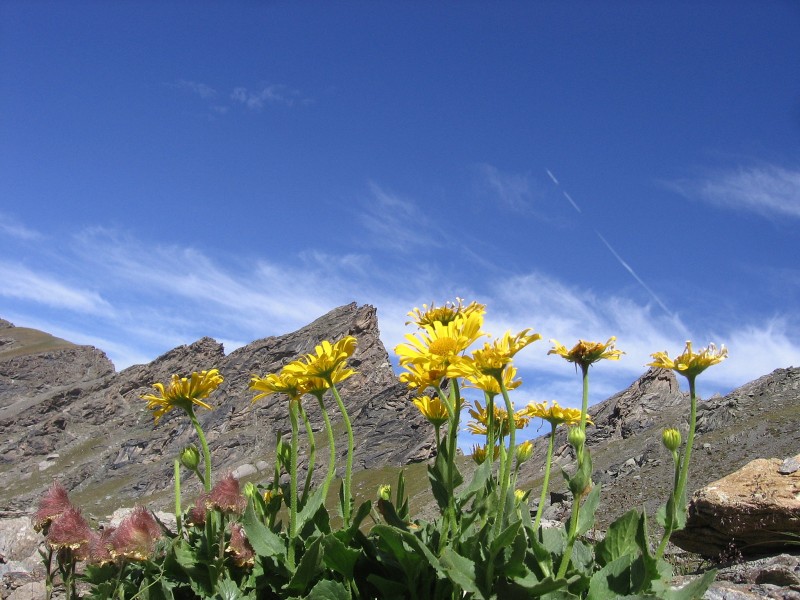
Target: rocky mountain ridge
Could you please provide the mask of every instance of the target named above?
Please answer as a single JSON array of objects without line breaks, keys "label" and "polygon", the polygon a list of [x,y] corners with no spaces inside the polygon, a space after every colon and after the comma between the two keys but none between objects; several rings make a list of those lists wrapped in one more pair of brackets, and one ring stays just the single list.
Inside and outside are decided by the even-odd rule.
[{"label": "rocky mountain ridge", "polygon": [[[359,372],[341,385],[342,396],[354,425],[357,444],[355,468],[374,468],[428,459],[433,441],[422,417],[412,405],[407,389],[397,381],[380,338],[375,308],[352,304],[335,309],[292,334],[261,339],[225,355],[222,345],[209,337],[171,350],[149,364],[132,366],[118,373],[103,352],[91,347],[60,344],[41,352],[25,353],[18,343],[13,355],[6,357],[0,345],[0,441],[0,511],[26,513],[55,477],[59,479],[88,511],[106,514],[125,502],[156,502],[171,491],[172,461],[181,447],[197,441],[189,420],[175,410],[164,417],[156,427],[140,396],[152,392],[152,382],[167,381],[172,374],[217,367],[226,379],[212,397],[213,411],[197,410],[213,454],[214,470],[219,475],[231,471],[254,475],[265,469],[270,476],[277,433],[290,430],[285,402],[277,397],[251,405],[248,384],[251,375],[278,371],[284,363],[312,350],[323,339],[335,340],[350,334],[358,339],[358,348],[348,363]],[[309,401],[305,406],[315,431],[322,432],[322,419],[319,407]],[[12,340],[14,331],[7,321],[0,338]],[[341,421],[336,405],[328,407],[334,426]]]}]

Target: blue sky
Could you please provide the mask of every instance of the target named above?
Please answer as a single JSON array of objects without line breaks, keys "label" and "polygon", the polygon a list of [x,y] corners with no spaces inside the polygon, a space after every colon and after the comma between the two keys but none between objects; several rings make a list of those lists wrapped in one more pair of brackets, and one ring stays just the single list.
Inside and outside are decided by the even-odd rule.
[{"label": "blue sky", "polygon": [[403,340],[405,315],[412,307],[459,297],[488,304],[487,327],[496,334],[531,327],[544,337],[517,357],[525,383],[516,401],[555,399],[573,407],[580,400],[577,374],[564,360],[546,354],[552,337],[570,346],[579,338],[602,340],[616,334],[623,361],[598,365],[593,372],[592,402],[599,401],[638,378],[653,351],[681,352],[684,342],[726,344],[731,358],[701,377],[703,395],[730,390],[776,368],[800,364],[800,35],[800,8],[794,2],[452,2],[432,3],[344,2],[4,2],[0,10],[0,317],[105,350],[119,368],[151,360],[171,348],[209,334],[231,350],[258,338],[289,332],[350,301],[377,305],[383,340],[390,349]]}]

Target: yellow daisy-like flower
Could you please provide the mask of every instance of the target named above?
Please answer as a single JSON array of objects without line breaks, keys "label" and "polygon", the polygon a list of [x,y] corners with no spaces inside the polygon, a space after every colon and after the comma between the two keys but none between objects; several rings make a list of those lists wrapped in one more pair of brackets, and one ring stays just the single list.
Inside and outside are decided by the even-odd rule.
[{"label": "yellow daisy-like flower", "polygon": [[[467,429],[472,433],[478,435],[487,435],[489,416],[487,408],[483,406],[477,399],[474,403],[474,408],[469,408],[469,413],[475,420],[467,423]],[[506,437],[510,432],[508,414],[506,410],[495,405],[494,408],[494,418],[495,430],[500,432],[500,437]],[[513,416],[515,428],[520,430],[529,424],[530,418],[524,410],[514,412]]]},{"label": "yellow daisy-like flower", "polygon": [[[484,463],[488,455],[487,447],[474,445],[472,449],[471,459],[479,465]],[[495,446],[493,454],[494,460],[498,459],[500,450],[499,446]]]},{"label": "yellow daisy-like flower", "polygon": [[487,334],[481,331],[483,321],[481,312],[473,312],[468,315],[460,315],[455,319],[446,324],[437,321],[429,325],[425,325],[420,332],[413,334],[406,334],[407,343],[398,345],[394,350],[399,355],[401,366],[409,363],[420,364],[429,364],[435,367],[444,367],[458,360],[464,351],[480,337]]},{"label": "yellow daisy-like flower", "polygon": [[301,380],[294,373],[287,370],[288,365],[279,373],[268,374],[264,377],[252,376],[249,384],[249,388],[260,392],[250,401],[253,403],[260,399],[265,398],[277,393],[282,393],[287,395],[293,401],[297,401],[306,393],[306,389]]},{"label": "yellow daisy-like flower", "polygon": [[418,393],[424,392],[427,388],[432,387],[437,388],[448,373],[446,365],[439,365],[407,363],[402,365],[406,372],[399,374],[399,380],[408,385],[409,388],[416,389]]},{"label": "yellow daisy-like flower", "polygon": [[649,366],[673,370],[683,375],[688,378],[693,378],[710,366],[720,363],[727,357],[728,352],[724,345],[718,350],[713,343],[697,352],[693,352],[691,341],[687,341],[684,352],[673,360],[669,358],[666,352],[657,352],[651,355],[654,360]]},{"label": "yellow daisy-like flower", "polygon": [[496,377],[500,377],[504,369],[511,361],[514,355],[526,346],[535,341],[541,339],[541,335],[537,333],[528,333],[531,329],[526,329],[512,336],[510,332],[506,332],[502,338],[494,340],[491,344],[487,342],[483,348],[475,350],[472,354],[475,367],[480,373]]},{"label": "yellow daisy-like flower", "polygon": [[152,384],[158,394],[147,394],[140,397],[148,402],[147,408],[153,411],[155,425],[161,417],[175,407],[181,408],[188,413],[195,405],[211,410],[211,406],[202,400],[208,397],[224,380],[217,369],[193,373],[189,377],[180,377],[174,374],[169,384],[165,385],[159,382]]},{"label": "yellow daisy-like flower", "polygon": [[[538,403],[533,402],[528,404],[525,410],[526,414],[532,418],[540,418],[547,421],[554,426],[565,424],[569,426],[579,425],[581,420],[581,409],[561,407],[555,400],[552,405],[548,408],[548,401]],[[593,424],[591,420],[587,417],[587,422]]]},{"label": "yellow daisy-like flower", "polygon": [[[501,393],[499,382],[494,376],[481,373],[476,367],[474,362],[470,359],[466,359],[449,370],[449,374],[464,378],[464,387],[479,389],[493,396],[497,395]],[[515,379],[517,371],[513,365],[509,365],[502,373],[502,379],[505,386],[506,390],[512,390],[518,388],[522,383],[522,379]]]},{"label": "yellow daisy-like flower", "polygon": [[449,415],[447,407],[438,396],[432,398],[426,394],[413,400],[414,405],[418,408],[425,418],[435,427],[439,427],[448,421]]},{"label": "yellow daisy-like flower", "polygon": [[437,307],[433,304],[429,307],[425,304],[422,305],[422,310],[415,308],[407,314],[413,320],[406,322],[406,325],[414,323],[421,328],[432,324],[438,322],[445,325],[453,321],[460,316],[466,316],[472,313],[484,314],[486,310],[486,306],[473,301],[468,305],[464,307],[462,298],[456,298],[455,303],[447,302],[442,307]]},{"label": "yellow daisy-like flower", "polygon": [[549,340],[555,345],[547,354],[557,354],[569,361],[580,365],[586,367],[602,359],[613,360],[618,360],[624,352],[614,348],[616,337],[613,336],[604,343],[580,340],[572,349],[568,350],[556,340]]},{"label": "yellow daisy-like flower", "polygon": [[348,336],[332,344],[326,340],[317,345],[313,354],[308,354],[301,360],[290,363],[283,368],[300,379],[311,377],[320,378],[333,383],[341,382],[355,374],[355,370],[346,367],[346,361],[355,351],[357,340],[352,336]]}]

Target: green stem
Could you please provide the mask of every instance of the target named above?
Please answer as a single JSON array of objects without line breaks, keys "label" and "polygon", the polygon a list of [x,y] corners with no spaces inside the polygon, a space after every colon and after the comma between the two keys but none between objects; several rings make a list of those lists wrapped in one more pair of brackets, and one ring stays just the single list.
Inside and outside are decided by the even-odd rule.
[{"label": "green stem", "polygon": [[301,404],[300,409],[301,414],[309,441],[309,455],[307,472],[302,497],[300,503],[301,505],[305,505],[310,490],[312,477],[314,472],[316,449],[315,439],[308,415]]},{"label": "green stem", "polygon": [[176,524],[177,534],[180,538],[182,531],[182,517],[181,494],[180,465],[180,461],[177,457],[174,461],[174,485],[175,507]]},{"label": "green stem", "polygon": [[681,468],[676,494],[678,502],[682,498],[686,488],[690,461],[694,441],[696,424],[696,411],[697,403],[695,385],[695,376],[688,377],[690,392],[690,406],[689,429],[686,446],[681,461]]},{"label": "green stem", "polygon": [[556,429],[556,425],[551,422],[551,433],[549,437],[544,477],[540,499],[533,527],[534,532],[537,530],[540,524],[549,487],[549,482]]},{"label": "green stem", "polygon": [[[500,528],[504,527],[503,519],[505,510],[506,498],[511,482],[510,473],[511,456],[514,455],[516,446],[515,439],[516,423],[514,417],[514,408],[509,396],[504,382],[502,376],[497,378],[506,406],[509,434],[509,444],[508,455],[502,466],[501,474],[500,514],[498,520]],[[503,456],[503,448],[501,448],[501,460]]]},{"label": "green stem", "polygon": [[344,404],[338,391],[333,382],[329,380],[328,382],[341,413],[346,428],[348,441],[345,476],[343,484],[343,504],[342,508],[344,524],[349,527],[351,520],[350,516],[352,499],[351,496],[351,485],[354,444],[354,440],[351,422]]},{"label": "green stem", "polygon": [[329,453],[329,462],[328,469],[323,487],[323,497],[327,498],[329,487],[335,475],[335,444],[333,431],[329,416],[325,407],[323,399],[323,394],[321,392],[316,396],[319,403],[325,424],[328,439]]},{"label": "green stem", "polygon": [[211,460],[210,451],[202,428],[192,408],[188,407],[186,410],[196,430],[198,436],[200,440],[204,458],[205,466],[204,488],[206,492],[211,492]]},{"label": "green stem", "polygon": [[[577,535],[577,527],[581,504],[581,498],[579,494],[574,494],[573,499],[573,504],[568,533],[567,546],[564,554],[557,574],[557,578],[563,578],[571,560],[571,556]],[[582,403],[580,429],[585,435],[588,409],[589,386],[588,382],[589,364],[581,364],[582,380]],[[583,443],[577,449],[577,466],[579,471],[581,470],[584,458]]]},{"label": "green stem", "polygon": [[663,555],[674,528],[674,524],[676,519],[678,498],[675,496],[678,488],[681,462],[677,450],[672,452],[674,467],[673,489],[669,500],[667,504],[667,511],[665,529],[663,536],[656,553],[656,558],[661,558]]},{"label": "green stem", "polygon": [[294,539],[296,535],[296,526],[298,502],[297,493],[297,466],[298,444],[298,431],[299,427],[297,415],[298,403],[300,402],[293,399],[290,400],[289,413],[292,433],[290,449],[290,512],[289,523],[290,553],[294,546]]}]

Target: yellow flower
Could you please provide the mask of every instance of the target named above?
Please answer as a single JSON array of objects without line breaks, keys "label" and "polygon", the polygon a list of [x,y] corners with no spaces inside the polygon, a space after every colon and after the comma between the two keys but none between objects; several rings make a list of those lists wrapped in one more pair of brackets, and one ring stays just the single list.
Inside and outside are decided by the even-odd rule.
[{"label": "yellow flower", "polygon": [[422,310],[415,308],[407,315],[413,319],[405,324],[415,323],[421,328],[432,324],[438,322],[445,325],[453,321],[460,316],[466,316],[474,312],[484,315],[486,309],[485,305],[473,301],[468,306],[463,306],[463,300],[457,297],[455,303],[448,302],[439,308],[432,304],[430,308],[425,304],[422,305]]},{"label": "yellow flower", "polygon": [[461,315],[446,324],[437,321],[429,325],[425,325],[420,332],[413,334],[406,334],[407,343],[398,345],[395,350],[399,356],[401,365],[405,366],[409,363],[418,364],[429,364],[435,367],[445,367],[452,362],[457,361],[464,351],[481,336],[486,335],[481,331],[482,323],[482,314],[478,312],[472,312],[467,315]]},{"label": "yellow flower", "polygon": [[[528,404],[525,410],[526,414],[532,418],[540,418],[547,421],[554,426],[565,424],[569,426],[579,425],[581,420],[581,409],[561,407],[555,400],[552,406],[548,407],[548,401],[539,403],[532,402]],[[592,424],[592,422],[587,416],[587,422]]]},{"label": "yellow flower", "polygon": [[448,421],[449,414],[446,406],[438,396],[432,398],[426,395],[423,395],[413,400],[414,405],[418,408],[425,418],[435,427],[439,427]]},{"label": "yellow flower", "polygon": [[496,339],[491,343],[486,343],[483,348],[475,350],[472,355],[476,370],[482,374],[500,377],[504,368],[510,363],[514,355],[530,343],[541,339],[541,335],[537,333],[529,334],[530,329],[526,329],[513,336],[507,331],[502,338]]},{"label": "yellow flower", "polygon": [[345,380],[356,373],[353,369],[345,368],[346,361],[355,351],[357,341],[353,336],[347,336],[333,344],[325,340],[315,347],[315,353],[306,355],[304,359],[290,363],[284,369],[299,378],[315,377],[323,379],[332,383],[337,383]]},{"label": "yellow flower", "polygon": [[614,348],[616,338],[613,335],[605,344],[598,342],[579,340],[577,344],[570,350],[568,350],[556,340],[549,340],[555,345],[547,354],[557,354],[569,361],[580,365],[586,367],[602,359],[617,360],[625,353]]},{"label": "yellow flower", "polygon": [[[471,457],[473,461],[480,465],[484,463],[486,459],[488,454],[486,446],[480,446],[474,445],[472,451]],[[499,456],[499,446],[495,446],[493,455],[495,461]]]},{"label": "yellow flower", "polygon": [[[464,377],[465,380],[464,387],[480,389],[492,396],[500,394],[501,390],[497,379],[491,375],[484,374],[478,371],[473,360],[466,359],[449,370],[448,375]],[[502,373],[502,379],[505,386],[506,390],[512,390],[518,388],[522,383],[522,379],[515,379],[517,371],[513,365],[509,365]]]},{"label": "yellow flower", "polygon": [[418,393],[421,393],[429,387],[438,387],[443,379],[447,374],[447,366],[441,366],[435,367],[429,364],[423,364],[407,363],[402,366],[407,372],[402,373],[398,376],[400,381],[407,384],[409,388],[416,389]]},{"label": "yellow flower", "polygon": [[[469,408],[469,413],[475,420],[467,423],[467,429],[472,433],[478,435],[487,435],[489,418],[488,410],[477,399],[474,403],[474,408]],[[506,410],[495,405],[494,408],[494,424],[495,430],[500,432],[500,437],[506,437],[510,432],[508,414]],[[521,429],[528,425],[530,418],[524,409],[513,414],[515,429]]]},{"label": "yellow flower", "polygon": [[284,368],[280,373],[269,374],[264,377],[252,376],[249,385],[250,389],[262,392],[253,397],[252,402],[253,403],[260,399],[268,397],[276,393],[282,393],[288,395],[292,401],[297,401],[306,391],[300,379],[293,373]]},{"label": "yellow flower", "polygon": [[189,378],[181,378],[177,375],[173,375],[170,383],[166,386],[160,382],[153,384],[159,395],[149,394],[140,397],[148,402],[147,408],[154,411],[154,421],[156,425],[161,417],[175,407],[181,408],[188,413],[196,405],[211,410],[211,406],[201,400],[207,397],[224,381],[217,368],[207,371],[193,372]]},{"label": "yellow flower", "polygon": [[727,349],[722,345],[718,351],[714,344],[710,344],[707,348],[703,348],[698,352],[693,352],[691,341],[687,341],[684,352],[673,360],[669,358],[666,352],[657,352],[651,355],[654,360],[649,366],[673,370],[683,375],[688,378],[693,378],[710,366],[720,363],[727,357]]},{"label": "yellow flower", "polygon": [[516,456],[517,464],[522,464],[530,459],[533,453],[534,447],[532,440],[527,440],[517,445],[515,452],[516,452]]}]

